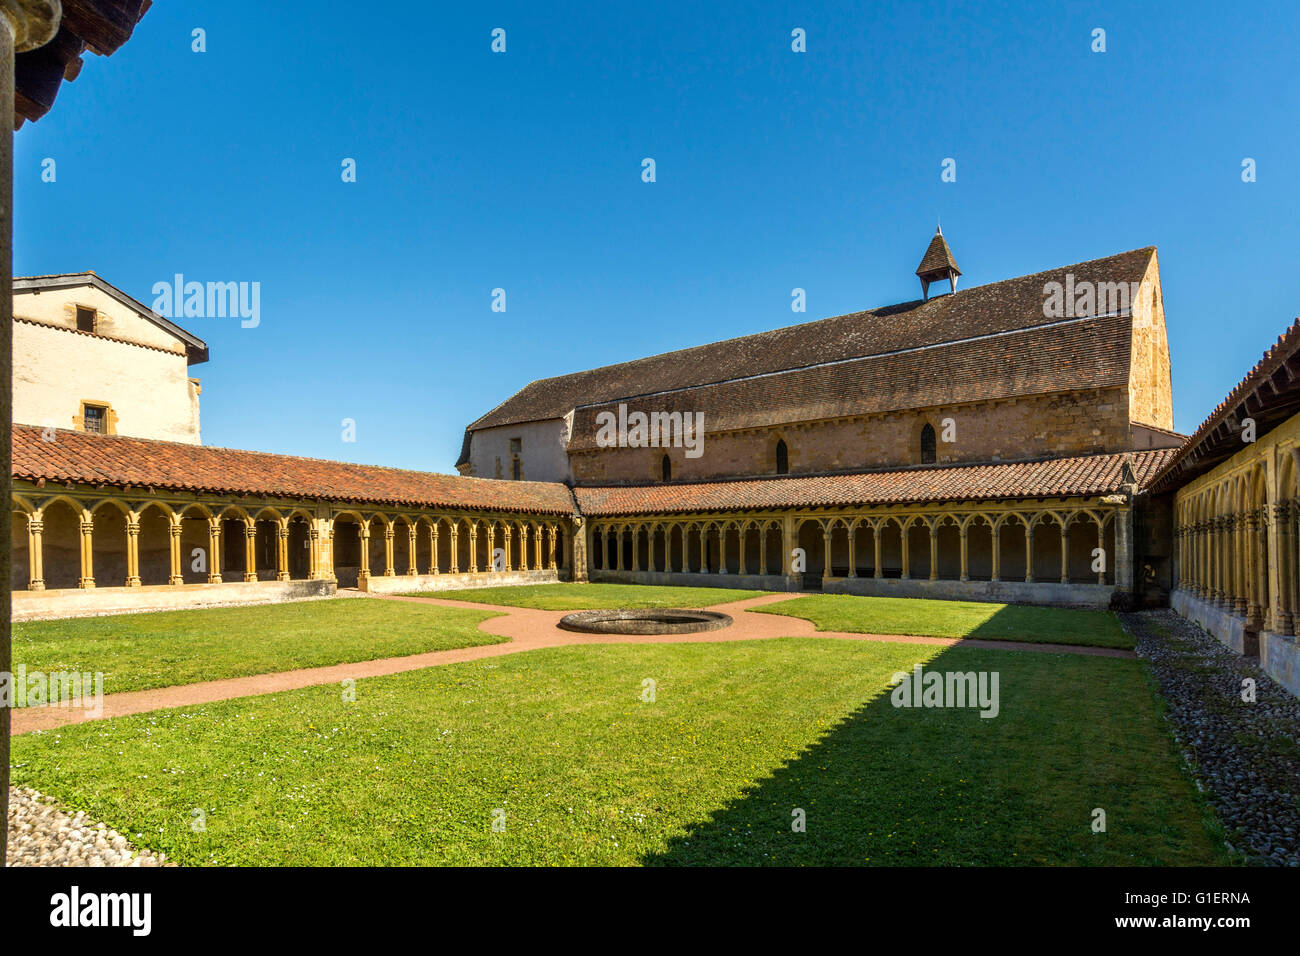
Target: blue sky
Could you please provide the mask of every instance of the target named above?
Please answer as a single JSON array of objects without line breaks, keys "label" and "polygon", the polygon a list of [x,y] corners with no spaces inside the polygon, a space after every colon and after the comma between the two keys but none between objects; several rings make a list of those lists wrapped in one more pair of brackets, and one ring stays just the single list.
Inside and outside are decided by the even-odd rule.
[{"label": "blue sky", "polygon": [[[913,272],[939,217],[969,286],[1153,244],[1158,245],[1174,370],[1175,427],[1193,430],[1300,311],[1300,192],[1297,188],[1300,8],[1293,2],[1092,4],[844,4],[400,4],[370,27],[351,3],[162,2],[151,8],[130,43],[109,59],[88,55],[80,78],[64,85],[53,113],[15,136],[15,274],[92,270],[147,303],[154,283],[182,272],[189,279],[261,282],[261,325],[216,318],[181,321],[210,344],[212,361],[200,366],[204,443],[451,472],[465,425],[533,379],[918,297]],[[791,288],[807,289],[807,314],[790,312]],[[957,159],[957,182],[939,181],[943,158]],[[1242,158],[1256,159],[1258,182],[1241,182]],[[642,158],[656,159],[657,183],[641,182]],[[806,30],[808,53],[790,51],[793,28]],[[506,53],[491,53],[491,30],[506,29]],[[342,419],[356,419],[356,444],[342,442]],[[341,162],[356,159],[357,182],[342,182]],[[205,29],[207,52],[192,52],[192,29]],[[57,161],[57,181],[41,182],[44,158]],[[1106,53],[1090,51],[1096,27],[1106,29]],[[507,312],[490,310],[496,287],[506,289]]]}]

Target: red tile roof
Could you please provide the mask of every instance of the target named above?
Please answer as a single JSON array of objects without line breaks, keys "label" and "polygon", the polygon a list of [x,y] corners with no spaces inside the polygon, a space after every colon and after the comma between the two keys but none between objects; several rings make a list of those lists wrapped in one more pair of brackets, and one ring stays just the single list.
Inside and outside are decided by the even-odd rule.
[{"label": "red tile roof", "polygon": [[43,440],[40,426],[13,425],[13,478],[31,481],[64,482],[227,495],[247,495],[433,508],[452,508],[563,515],[580,512],[592,516],[871,505],[1094,495],[1120,490],[1122,462],[1128,459],[1140,484],[1177,452],[1169,449],[1017,463],[939,466],[850,474],[781,477],[640,486],[569,487],[554,483],[480,479],[239,450],[58,430],[53,441]]},{"label": "red tile roof", "polygon": [[1122,465],[1127,457],[1139,484],[1176,453],[1176,449],[1155,450],[1017,463],[939,466],[863,473],[816,476],[788,476],[756,479],[634,486],[578,487],[573,490],[581,512],[590,517],[793,508],[838,507],[1099,495],[1118,492],[1123,484]]},{"label": "red tile roof", "polygon": [[1256,439],[1300,411],[1300,318],[1297,318],[1241,381],[1192,434],[1174,456],[1143,485],[1146,489],[1159,493],[1175,490],[1240,451],[1244,446],[1241,440],[1241,421],[1248,417],[1256,419]]},{"label": "red tile roof", "polygon": [[575,511],[571,493],[563,484],[482,479],[239,450],[63,430],[54,431],[55,441],[44,441],[42,427],[14,424],[12,477],[29,481],[74,482],[221,494],[314,499],[434,508],[460,508],[565,515]]}]

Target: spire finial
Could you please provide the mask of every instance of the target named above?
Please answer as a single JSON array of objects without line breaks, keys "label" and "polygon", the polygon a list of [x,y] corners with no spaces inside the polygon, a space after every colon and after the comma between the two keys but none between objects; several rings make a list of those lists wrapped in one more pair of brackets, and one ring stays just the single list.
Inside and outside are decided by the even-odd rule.
[{"label": "spire finial", "polygon": [[928,290],[931,283],[938,280],[948,280],[950,287],[950,291],[955,294],[956,290],[957,280],[961,273],[942,233],[941,224],[937,217],[936,231],[916,272],[922,284],[923,298],[928,300]]}]

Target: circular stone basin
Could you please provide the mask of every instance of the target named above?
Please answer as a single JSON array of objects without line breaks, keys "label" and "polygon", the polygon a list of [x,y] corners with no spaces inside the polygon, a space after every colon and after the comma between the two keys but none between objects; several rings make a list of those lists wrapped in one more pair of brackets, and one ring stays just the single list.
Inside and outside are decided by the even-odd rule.
[{"label": "circular stone basin", "polygon": [[559,621],[559,627],[572,631],[602,634],[655,635],[690,633],[720,629],[732,625],[732,617],[722,613],[699,610],[660,609],[617,610],[592,610],[568,614]]}]

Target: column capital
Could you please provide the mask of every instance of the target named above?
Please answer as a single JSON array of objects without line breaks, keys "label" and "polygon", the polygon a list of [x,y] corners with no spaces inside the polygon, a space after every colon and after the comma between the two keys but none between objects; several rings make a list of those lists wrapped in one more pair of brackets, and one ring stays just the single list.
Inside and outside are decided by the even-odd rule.
[{"label": "column capital", "polygon": [[0,17],[8,26],[13,37],[15,53],[26,52],[40,47],[53,40],[59,28],[62,14],[61,0],[0,0]]}]

